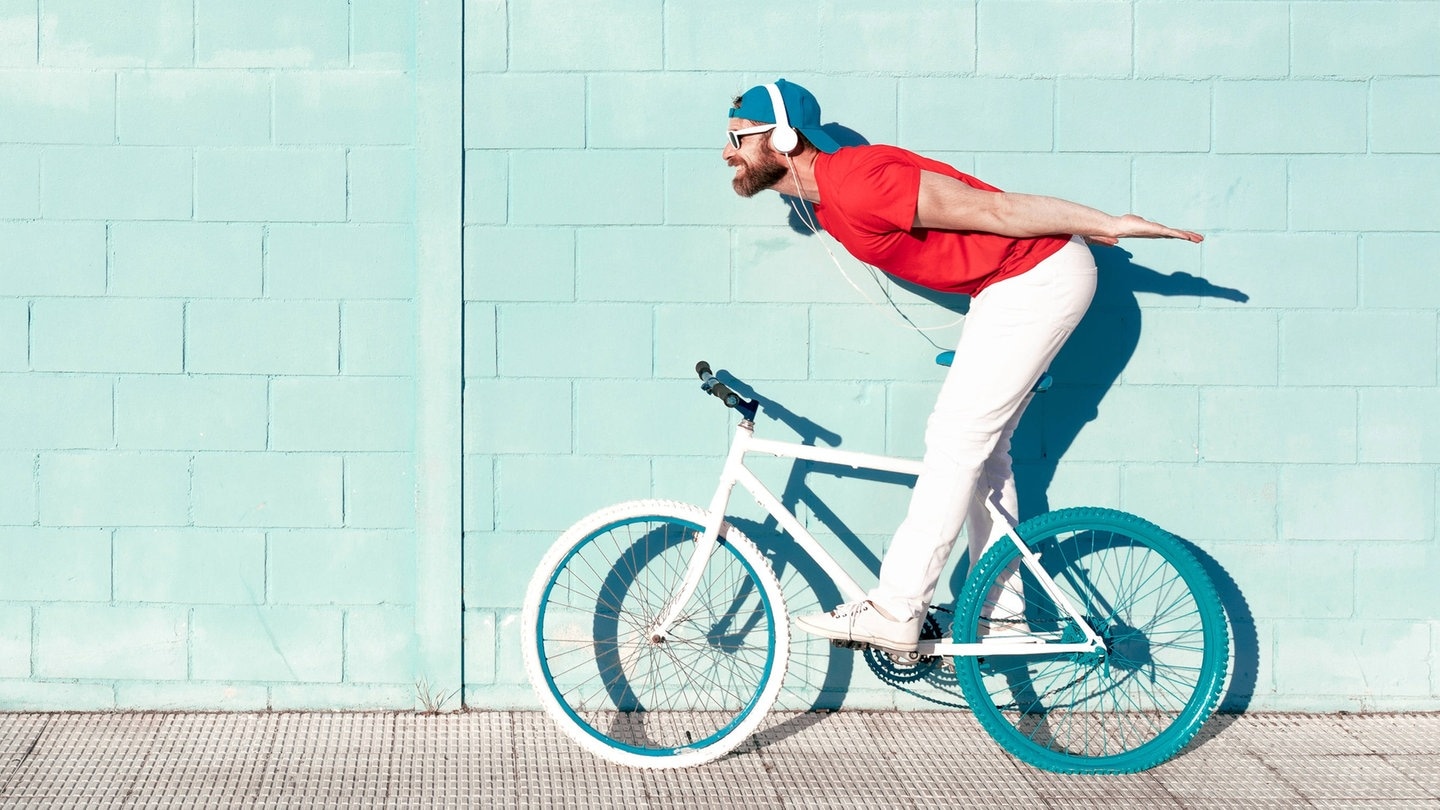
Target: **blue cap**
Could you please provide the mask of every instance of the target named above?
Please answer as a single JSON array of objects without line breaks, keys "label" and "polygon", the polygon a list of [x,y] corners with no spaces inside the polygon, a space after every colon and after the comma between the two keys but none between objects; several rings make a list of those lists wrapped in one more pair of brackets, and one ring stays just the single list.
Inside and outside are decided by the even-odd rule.
[{"label": "blue cap", "polygon": [[[815,97],[807,90],[782,78],[773,83],[778,88],[791,127],[801,132],[809,142],[822,152],[831,153],[838,151],[840,145],[822,129],[820,119],[820,107]],[[776,117],[770,94],[765,85],[759,85],[748,90],[742,95],[740,107],[731,107],[729,118],[740,118],[765,123],[776,123]]]}]

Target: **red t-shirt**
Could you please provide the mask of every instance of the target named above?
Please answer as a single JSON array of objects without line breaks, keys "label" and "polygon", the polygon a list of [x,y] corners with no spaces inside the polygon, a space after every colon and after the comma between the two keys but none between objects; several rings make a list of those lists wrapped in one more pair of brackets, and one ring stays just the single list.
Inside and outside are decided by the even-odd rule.
[{"label": "red t-shirt", "polygon": [[857,258],[902,279],[934,290],[974,295],[992,283],[1021,274],[1059,250],[1070,239],[1066,236],[1015,238],[980,232],[921,228],[914,225],[922,169],[955,178],[973,187],[989,191],[1000,190],[945,164],[893,146],[875,145],[843,148],[832,154],[819,154],[815,163],[815,177],[821,201],[814,206],[820,224]]}]

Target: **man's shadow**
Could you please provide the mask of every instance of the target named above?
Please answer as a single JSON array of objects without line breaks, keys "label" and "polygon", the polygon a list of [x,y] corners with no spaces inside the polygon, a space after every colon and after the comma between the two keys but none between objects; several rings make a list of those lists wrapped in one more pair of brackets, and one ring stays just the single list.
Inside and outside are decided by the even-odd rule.
[{"label": "man's shadow", "polygon": [[[1048,493],[1059,463],[1086,425],[1098,417],[1104,399],[1132,357],[1141,339],[1144,315],[1136,294],[1144,293],[1172,297],[1213,298],[1237,302],[1249,301],[1244,291],[1217,286],[1203,278],[1181,272],[1166,274],[1133,261],[1133,255],[1119,247],[1091,246],[1098,270],[1096,293],[1088,312],[1049,368],[1055,382],[1052,390],[1032,402],[1016,431],[1013,448],[1037,448],[1038,455],[1017,458],[1014,466],[1022,521],[1056,507],[1078,504],[1050,504]],[[1231,633],[1232,675],[1219,705],[1223,712],[1244,712],[1253,697],[1258,675],[1259,644],[1253,616],[1237,583],[1214,558],[1196,544],[1180,538],[1212,578],[1224,607]],[[952,593],[959,593],[969,566],[960,565],[952,578]]]},{"label": "man's shadow", "polygon": [[[1141,337],[1143,319],[1137,293],[1247,301],[1249,296],[1239,290],[1222,287],[1187,273],[1166,274],[1133,262],[1133,255],[1119,247],[1091,246],[1099,272],[1096,295],[1087,314],[1049,369],[1056,382],[1053,392],[1034,401],[1015,434],[1014,448],[1039,447],[1038,458],[1018,458],[1015,466],[1022,520],[1050,510],[1048,492],[1059,462],[1087,424],[1097,418],[1102,401],[1132,357]],[[1224,605],[1232,638],[1232,676],[1219,705],[1222,712],[1244,712],[1253,696],[1258,672],[1259,645],[1253,616],[1235,580],[1205,550],[1181,538],[1212,578]],[[841,525],[830,526],[856,552],[860,543],[804,484],[802,472],[787,482],[787,494],[793,499],[808,502],[819,514]],[[812,224],[818,225],[812,206],[804,201],[782,194],[790,228],[803,236],[816,235]],[[963,315],[968,309],[968,297],[940,294],[892,278],[898,286]],[[842,146],[869,144],[860,133],[832,122],[823,128]],[[829,694],[843,693],[850,672],[843,664],[826,678]],[[963,562],[955,567],[950,593],[960,594],[970,564]],[[866,561],[878,572],[878,559]],[[816,432],[805,437],[813,443]]]},{"label": "man's shadow", "polygon": [[1214,298],[1238,302],[1249,300],[1242,291],[1216,286],[1205,279],[1185,273],[1165,274],[1133,261],[1133,255],[1120,247],[1090,246],[1098,268],[1096,294],[1084,318],[1049,367],[1055,383],[1051,392],[1034,399],[1016,432],[1014,448],[1038,448],[1038,458],[1017,458],[1017,476],[1022,520],[1049,511],[1048,491],[1060,462],[1088,423],[1097,418],[1103,400],[1131,359],[1141,339],[1144,317],[1137,295],[1143,293],[1169,297]]},{"label": "man's shadow", "polygon": [[[1134,354],[1142,335],[1144,315],[1137,296],[1143,294],[1246,302],[1249,296],[1239,290],[1222,287],[1189,273],[1164,273],[1133,261],[1133,255],[1120,247],[1092,246],[1098,270],[1096,295],[1088,312],[1049,369],[1056,382],[1051,391],[1035,399],[1020,424],[1013,445],[1017,450],[1016,475],[1022,520],[1051,510],[1048,492],[1060,462],[1087,424],[1098,417],[1104,399]],[[1252,612],[1234,579],[1202,548],[1181,538],[1215,583],[1229,622],[1232,642],[1232,677],[1219,706],[1223,712],[1243,712],[1254,694],[1258,671],[1259,643]],[[864,551],[857,537],[844,529],[842,518],[824,506],[805,483],[799,470],[786,485],[787,496],[804,503],[877,573],[879,560]],[[968,298],[931,292],[902,282],[902,286],[960,314],[968,309]],[[829,444],[839,444],[840,437],[811,424],[800,433],[812,444],[818,437]],[[952,575],[950,594],[961,594],[970,563],[960,559]],[[849,671],[828,679],[829,693],[843,690]],[[1018,448],[1038,448],[1038,453],[1022,454]],[[810,464],[800,468],[814,471]]]},{"label": "man's shadow", "polygon": [[[1087,315],[1050,367],[1062,396],[1042,399],[1039,408],[1020,429],[1032,432],[1029,446],[1041,447],[1040,458],[1016,467],[1022,518],[1049,510],[1048,489],[1060,460],[1086,424],[1098,416],[1102,400],[1128,362],[1141,338],[1144,317],[1136,297],[1138,293],[1219,299],[1243,303],[1250,299],[1243,291],[1215,285],[1204,279],[1185,273],[1163,274],[1132,261],[1133,255],[1117,247],[1093,247],[1100,276],[1095,299]],[[1238,584],[1213,556],[1184,537],[1179,538],[1209,574],[1224,607],[1231,634],[1231,676],[1218,708],[1223,713],[1241,713],[1247,709],[1257,687],[1259,646],[1254,617]],[[1211,737],[1219,730],[1213,723],[1192,745]]]},{"label": "man's shadow", "polygon": [[[812,205],[807,201],[786,193],[779,192],[787,213],[787,223],[792,230],[801,235],[808,236],[816,235],[821,230]],[[869,141],[859,133],[840,124],[832,123],[823,125],[822,129],[842,147],[852,146],[869,145]]]}]

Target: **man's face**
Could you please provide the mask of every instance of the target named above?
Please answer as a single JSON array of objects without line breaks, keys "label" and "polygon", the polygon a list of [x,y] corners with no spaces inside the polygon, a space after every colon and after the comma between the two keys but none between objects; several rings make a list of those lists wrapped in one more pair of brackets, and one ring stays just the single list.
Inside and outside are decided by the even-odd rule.
[{"label": "man's face", "polygon": [[[737,194],[746,197],[752,197],[762,191],[774,186],[788,174],[788,168],[777,153],[768,146],[770,134],[766,132],[742,137],[739,150],[727,142],[722,156],[727,164],[736,168],[736,173],[732,181],[732,186]],[[744,119],[729,119],[729,130],[734,131],[756,126],[757,122]]]}]

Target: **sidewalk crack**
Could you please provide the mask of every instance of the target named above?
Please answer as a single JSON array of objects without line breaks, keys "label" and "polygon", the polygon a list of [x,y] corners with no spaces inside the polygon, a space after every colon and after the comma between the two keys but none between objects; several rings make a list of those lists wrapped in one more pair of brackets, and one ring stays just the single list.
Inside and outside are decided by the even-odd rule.
[{"label": "sidewalk crack", "polygon": [[20,773],[28,759],[33,755],[44,736],[52,720],[52,717],[46,717],[41,726],[24,750],[18,754],[18,758],[13,755],[4,765],[4,772],[0,779],[0,798],[8,796],[12,781]]}]

